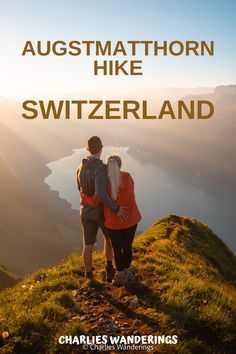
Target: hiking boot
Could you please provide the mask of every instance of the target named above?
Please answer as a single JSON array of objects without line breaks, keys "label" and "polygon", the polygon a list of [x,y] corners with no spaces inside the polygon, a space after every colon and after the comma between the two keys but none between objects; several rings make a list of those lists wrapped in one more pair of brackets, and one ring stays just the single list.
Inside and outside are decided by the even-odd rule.
[{"label": "hiking boot", "polygon": [[127,277],[125,273],[126,272],[116,272],[115,276],[112,282],[113,285],[116,286],[122,286],[126,284],[127,282]]},{"label": "hiking boot", "polygon": [[108,282],[112,282],[113,279],[116,272],[115,268],[112,266],[106,266],[106,281]]},{"label": "hiking boot", "polygon": [[126,275],[127,278],[127,282],[132,283],[138,282],[137,281],[137,277],[131,273],[130,269],[125,269],[125,271],[124,271]]}]

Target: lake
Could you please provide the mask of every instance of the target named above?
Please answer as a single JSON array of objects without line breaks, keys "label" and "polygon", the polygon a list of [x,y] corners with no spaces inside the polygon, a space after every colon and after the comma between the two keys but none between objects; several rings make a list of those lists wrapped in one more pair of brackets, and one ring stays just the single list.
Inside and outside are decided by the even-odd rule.
[{"label": "lake", "polygon": [[[235,220],[234,209],[231,202],[218,197],[217,196],[202,190],[186,181],[168,173],[165,169],[158,165],[150,163],[145,164],[136,157],[129,155],[129,147],[116,147],[110,146],[103,148],[102,160],[105,162],[112,153],[116,153],[121,156],[123,163],[122,169],[131,173],[135,183],[136,200],[142,215],[142,220],[139,225],[139,231],[143,231],[159,218],[167,214],[188,215],[198,219],[203,223],[207,224],[235,253],[236,249],[234,240]],[[76,173],[78,166],[83,158],[87,156],[87,150],[83,148],[73,151],[71,156],[64,157],[56,161],[51,162],[47,165],[51,171],[50,175],[46,177],[45,182],[49,185],[52,190],[58,191],[60,197],[67,200],[71,205],[73,209],[79,209],[80,199],[76,181]]]}]

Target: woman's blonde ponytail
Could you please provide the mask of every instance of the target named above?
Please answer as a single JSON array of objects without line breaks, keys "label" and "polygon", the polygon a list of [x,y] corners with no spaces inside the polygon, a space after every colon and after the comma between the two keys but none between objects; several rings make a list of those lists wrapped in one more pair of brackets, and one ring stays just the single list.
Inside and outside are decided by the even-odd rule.
[{"label": "woman's blonde ponytail", "polygon": [[118,198],[120,185],[120,173],[121,161],[120,157],[116,155],[113,155],[108,158],[107,167],[107,169],[108,177],[111,188],[111,197],[114,201]]}]

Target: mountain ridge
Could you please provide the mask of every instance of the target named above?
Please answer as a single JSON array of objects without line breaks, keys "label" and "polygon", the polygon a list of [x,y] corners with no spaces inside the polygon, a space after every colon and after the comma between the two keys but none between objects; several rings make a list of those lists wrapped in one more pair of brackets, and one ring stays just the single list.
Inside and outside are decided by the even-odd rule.
[{"label": "mountain ridge", "polygon": [[[0,180],[1,187],[0,196],[0,206],[1,210],[0,221],[1,243],[0,255],[2,263],[11,271],[19,277],[40,267],[55,264],[63,255],[71,253],[74,250],[81,244],[81,239],[78,235],[80,231],[79,215],[76,211],[71,210],[69,203],[59,198],[57,192],[51,190],[44,182],[44,178],[49,174],[49,170],[45,163],[49,162],[42,152],[38,150],[37,145],[32,146],[29,141],[25,140],[22,135],[12,129],[3,119],[5,112],[1,109],[0,116],[0,145],[1,149],[0,158],[0,167],[1,171]],[[17,118],[14,116],[10,116],[10,121]]]},{"label": "mountain ridge", "polygon": [[101,252],[94,253],[95,281],[84,280],[82,258],[75,254],[53,268],[39,270],[10,289],[0,292],[0,333],[5,333],[1,341],[0,353],[37,353],[44,354],[83,353],[81,346],[59,345],[58,338],[62,335],[126,335],[178,335],[178,345],[159,344],[152,353],[212,353],[216,354],[225,353],[230,354],[234,352],[236,341],[236,301],[235,278],[236,263],[235,256],[219,238],[205,225],[193,218],[169,215],[160,219],[142,234],[135,238],[132,270],[139,279],[138,283],[119,288],[110,285],[104,282],[104,260]]}]

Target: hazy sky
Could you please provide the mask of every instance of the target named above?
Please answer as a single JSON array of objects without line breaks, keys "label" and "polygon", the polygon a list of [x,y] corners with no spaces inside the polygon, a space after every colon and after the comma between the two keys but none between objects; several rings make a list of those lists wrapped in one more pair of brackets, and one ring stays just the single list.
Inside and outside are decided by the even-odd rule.
[{"label": "hazy sky", "polygon": [[[0,95],[16,99],[64,95],[72,93],[93,90],[120,91],[146,88],[215,86],[219,84],[226,84],[235,83],[236,75],[235,64],[236,50],[235,41],[236,35],[235,24],[236,0],[118,0],[63,0],[52,1],[46,0],[0,0],[0,42],[1,46],[0,67]],[[143,76],[95,77],[93,73],[93,58],[68,56],[62,57],[49,56],[43,57],[21,56],[22,51],[26,40],[42,41],[59,39],[67,41],[72,40],[141,40],[183,40],[198,40],[215,41],[215,57],[209,57],[140,57],[136,57],[143,60]]]}]

